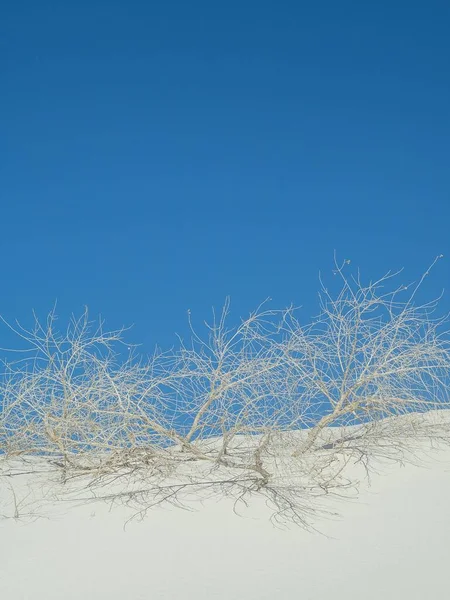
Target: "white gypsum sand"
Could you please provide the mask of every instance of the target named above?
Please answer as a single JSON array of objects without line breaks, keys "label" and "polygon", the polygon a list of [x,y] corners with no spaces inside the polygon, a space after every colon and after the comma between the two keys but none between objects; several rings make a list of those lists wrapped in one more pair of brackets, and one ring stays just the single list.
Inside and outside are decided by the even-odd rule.
[{"label": "white gypsum sand", "polygon": [[[350,462],[345,468],[345,478],[352,483],[360,481],[357,498],[353,485],[342,489],[338,496],[316,498],[322,508],[341,515],[327,518],[320,514],[309,513],[308,520],[321,533],[309,532],[297,526],[276,527],[270,519],[274,512],[258,494],[251,499],[248,508],[238,504],[239,517],[233,511],[234,501],[210,490],[204,496],[192,494],[184,497],[186,510],[165,504],[151,508],[139,519],[133,519],[140,502],[126,506],[122,502],[88,501],[92,494],[86,486],[90,478],[71,481],[60,487],[57,470],[39,457],[27,461],[28,474],[1,478],[0,509],[5,518],[0,521],[0,597],[8,600],[105,599],[231,599],[260,600],[277,598],[332,599],[338,600],[391,598],[413,600],[446,596],[448,588],[447,562],[449,557],[450,519],[447,508],[450,500],[450,449],[431,450],[425,438],[416,452],[416,464],[375,460],[369,486],[361,463]],[[130,478],[94,490],[97,495],[130,490]],[[9,462],[10,475],[26,466],[23,461]],[[324,433],[329,439],[339,437],[340,431],[335,428]],[[436,414],[426,417],[435,421]],[[439,418],[448,417],[443,411]]]}]

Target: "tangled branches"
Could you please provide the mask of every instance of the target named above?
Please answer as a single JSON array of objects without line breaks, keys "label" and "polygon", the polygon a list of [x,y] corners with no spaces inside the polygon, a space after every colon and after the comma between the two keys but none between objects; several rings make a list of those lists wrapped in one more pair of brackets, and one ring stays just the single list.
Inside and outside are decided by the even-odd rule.
[{"label": "tangled branches", "polygon": [[19,361],[5,362],[1,381],[0,448],[4,460],[35,455],[44,458],[62,471],[64,481],[90,476],[89,490],[123,476],[139,484],[130,491],[115,491],[112,497],[138,501],[144,511],[156,501],[177,501],[186,490],[217,489],[245,503],[252,494],[262,494],[273,504],[277,516],[304,523],[310,499],[323,493],[339,493],[353,484],[345,479],[343,467],[349,460],[360,460],[368,470],[371,457],[402,460],[419,446],[423,438],[436,442],[448,442],[450,429],[440,409],[449,408],[450,347],[442,319],[434,317],[437,301],[418,306],[414,302],[425,276],[414,286],[401,286],[385,291],[399,273],[390,274],[365,286],[358,277],[347,276],[345,263],[335,268],[341,287],[334,295],[322,284],[319,316],[306,326],[300,322],[297,309],[271,310],[264,305],[233,329],[228,327],[229,303],[201,336],[193,327],[190,343],[168,353],[156,352],[145,360],[122,348],[123,331],[107,332],[91,323],[86,312],[62,333],[58,332],[53,311],[44,324],[37,319],[32,330],[9,325],[29,346]]}]

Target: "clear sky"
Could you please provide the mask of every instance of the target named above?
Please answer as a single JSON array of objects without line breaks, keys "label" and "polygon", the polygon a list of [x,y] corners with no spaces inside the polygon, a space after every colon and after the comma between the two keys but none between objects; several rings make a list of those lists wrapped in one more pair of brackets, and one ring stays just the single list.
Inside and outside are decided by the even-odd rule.
[{"label": "clear sky", "polygon": [[102,313],[111,327],[135,323],[131,338],[147,347],[174,343],[174,331],[184,332],[187,309],[202,320],[230,294],[236,319],[270,295],[275,305],[304,304],[306,316],[314,314],[318,271],[331,272],[334,249],[341,258],[349,258],[371,278],[403,265],[412,277],[420,274],[438,253],[447,254],[430,280],[431,295],[445,287],[450,276],[450,3],[446,1],[335,2],[267,1],[74,1],[17,0],[3,4],[0,27],[1,75],[1,149],[0,174],[2,279],[0,313],[27,321],[32,308],[45,315],[57,298],[62,315],[90,306],[93,315]]}]

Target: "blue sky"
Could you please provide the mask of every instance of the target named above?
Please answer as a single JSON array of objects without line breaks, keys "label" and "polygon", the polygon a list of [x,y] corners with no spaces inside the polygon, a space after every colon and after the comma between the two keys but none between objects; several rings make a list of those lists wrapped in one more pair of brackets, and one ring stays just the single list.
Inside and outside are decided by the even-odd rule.
[{"label": "blue sky", "polygon": [[32,308],[43,316],[57,299],[62,316],[89,306],[93,315],[102,314],[112,328],[135,323],[131,338],[150,350],[156,342],[166,346],[175,342],[174,332],[185,332],[186,310],[202,320],[230,294],[235,319],[269,296],[278,308],[290,303],[303,304],[306,317],[316,313],[317,271],[331,272],[334,250],[343,258],[349,258],[370,278],[404,265],[408,277],[418,276],[438,253],[448,254],[430,278],[430,295],[437,294],[450,278],[450,160],[450,6],[448,2],[249,2],[141,2],[107,1],[48,2],[38,0],[10,2],[3,8],[0,29],[1,71],[1,159],[0,163],[2,287],[0,314],[28,322]]}]

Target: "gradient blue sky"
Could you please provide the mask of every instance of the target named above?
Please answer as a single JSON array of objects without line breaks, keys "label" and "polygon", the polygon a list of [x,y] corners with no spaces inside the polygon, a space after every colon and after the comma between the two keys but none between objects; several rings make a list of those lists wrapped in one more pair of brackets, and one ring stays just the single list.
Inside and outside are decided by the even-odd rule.
[{"label": "gradient blue sky", "polygon": [[430,278],[430,295],[445,287],[450,275],[450,4],[446,2],[304,2],[202,1],[128,2],[16,0],[3,5],[0,28],[1,74],[1,314],[27,320],[32,309],[44,315],[57,298],[62,316],[88,305],[93,315],[102,313],[111,327],[134,323],[131,340],[144,342],[144,348],[174,343],[174,331],[184,333],[188,307],[196,318],[204,318],[230,294],[236,319],[270,295],[276,305],[303,304],[306,316],[314,314],[318,271],[331,272],[334,249],[372,278],[402,265],[413,278],[423,271],[437,253],[449,254]]}]

